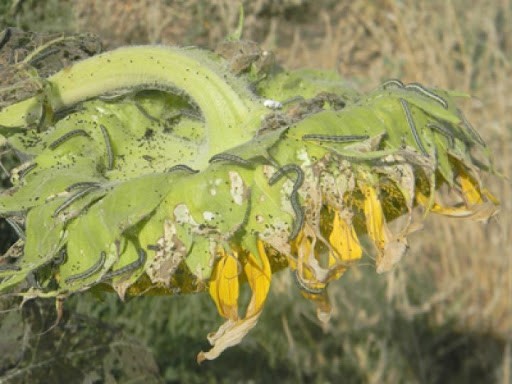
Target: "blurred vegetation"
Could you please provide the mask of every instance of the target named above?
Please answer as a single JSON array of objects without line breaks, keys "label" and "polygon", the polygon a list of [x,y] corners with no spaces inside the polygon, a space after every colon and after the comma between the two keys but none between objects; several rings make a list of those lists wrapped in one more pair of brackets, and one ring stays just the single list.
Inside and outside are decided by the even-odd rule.
[{"label": "blurred vegetation", "polygon": [[[221,322],[208,296],[137,298],[123,304],[112,294],[78,296],[65,303],[64,318],[52,329],[56,316],[53,302],[29,302],[21,309],[0,314],[0,383],[45,383],[49,382],[92,383],[265,382],[276,379],[282,382],[405,383],[512,383],[512,243],[512,191],[509,181],[490,180],[489,187],[502,200],[502,216],[485,227],[431,216],[429,226],[414,236],[409,254],[396,270],[386,275],[376,275],[369,259],[330,287],[335,311],[326,329],[319,324],[312,308],[297,292],[286,272],[274,280],[271,295],[256,329],[238,346],[227,351],[217,360],[198,366],[194,360],[198,351],[206,347],[205,334]],[[371,89],[384,79],[393,77],[469,92],[476,96],[462,105],[466,113],[495,153],[496,167],[510,177],[512,166],[510,145],[512,133],[512,2],[505,0],[477,0],[469,7],[465,0],[419,2],[390,0],[315,1],[311,0],[243,1],[246,14],[244,36],[275,52],[279,61],[286,67],[308,66],[335,69],[361,89]],[[11,26],[41,32],[90,32],[98,33],[108,48],[126,44],[156,43],[184,45],[192,44],[212,48],[237,24],[238,4],[227,0],[164,1],[134,0],[126,1],[0,0],[0,28]],[[13,239],[5,223],[0,222],[2,249]],[[2,174],[2,187],[8,186],[8,179]],[[1,302],[2,309],[10,307],[13,302]]]}]

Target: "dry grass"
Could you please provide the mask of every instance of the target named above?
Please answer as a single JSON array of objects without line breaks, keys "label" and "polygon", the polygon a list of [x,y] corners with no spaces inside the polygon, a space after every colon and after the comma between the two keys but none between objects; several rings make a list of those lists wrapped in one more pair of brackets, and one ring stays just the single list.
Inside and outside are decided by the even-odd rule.
[{"label": "dry grass", "polygon": [[[398,77],[406,81],[417,81],[429,85],[469,92],[473,97],[462,104],[469,119],[485,139],[494,155],[496,166],[507,178],[512,176],[511,140],[512,128],[512,7],[510,0],[476,0],[471,5],[465,0],[433,0],[428,2],[387,0],[349,0],[337,1],[287,0],[278,2],[260,0],[244,2],[246,14],[244,37],[258,42],[276,53],[279,61],[288,68],[307,67],[334,69],[362,89],[370,89],[386,78]],[[425,229],[413,238],[411,251],[400,267],[385,277],[387,285],[386,297],[407,319],[426,314],[432,325],[438,327],[449,325],[462,332],[491,336],[506,343],[501,376],[502,383],[511,382],[512,296],[512,192],[510,179],[487,178],[487,185],[502,202],[501,215],[486,226],[431,216]],[[145,0],[113,1],[84,0],[73,4],[74,28],[81,31],[92,31],[100,35],[112,46],[140,43],[189,44],[212,47],[237,25],[238,13],[237,2],[226,0],[202,1],[155,1]],[[354,303],[343,302],[346,286],[338,285],[332,288],[337,302],[345,310]],[[367,378],[367,382],[378,382],[381,367],[375,366]],[[368,340],[371,348],[385,348],[376,340]],[[356,350],[360,364],[364,364],[365,351]],[[428,282],[429,289],[422,289],[416,279]],[[285,317],[281,324],[286,331],[287,326]]]}]

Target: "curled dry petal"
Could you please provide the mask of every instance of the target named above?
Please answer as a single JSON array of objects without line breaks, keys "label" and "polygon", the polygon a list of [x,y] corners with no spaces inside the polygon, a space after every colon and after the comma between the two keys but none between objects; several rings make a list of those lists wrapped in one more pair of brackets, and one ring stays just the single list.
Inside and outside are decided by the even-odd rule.
[{"label": "curled dry petal", "polygon": [[[244,272],[252,292],[252,296],[247,309],[245,317],[237,320],[230,318],[213,334],[208,335],[208,339],[213,348],[206,352],[200,352],[196,358],[199,363],[205,360],[211,360],[216,358],[226,349],[239,343],[248,332],[256,325],[269,291],[271,278],[271,273],[270,264],[264,248],[263,242],[258,241],[259,261],[254,255],[249,254],[244,266]],[[215,289],[216,292],[220,292],[227,297],[220,296],[216,297],[212,295],[216,303],[231,301],[235,294],[229,292],[230,285],[226,284],[224,290]],[[236,291],[236,297],[238,297],[238,285],[231,285]],[[232,259],[231,257],[224,257],[219,261],[219,265],[223,260]],[[222,277],[215,277],[216,282],[225,278]],[[220,306],[219,312],[224,315],[221,311],[222,306]],[[222,270],[226,270],[225,266]]]}]

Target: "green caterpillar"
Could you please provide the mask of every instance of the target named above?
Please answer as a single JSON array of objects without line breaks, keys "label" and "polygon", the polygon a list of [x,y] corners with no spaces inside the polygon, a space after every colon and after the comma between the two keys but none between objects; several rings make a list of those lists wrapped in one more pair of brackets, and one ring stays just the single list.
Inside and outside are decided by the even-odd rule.
[{"label": "green caterpillar", "polygon": [[[12,174],[13,187],[0,196],[0,216],[21,218],[26,233],[21,257],[7,251],[0,263],[0,292],[14,292],[25,297],[63,297],[98,286],[113,288],[122,298],[128,295],[189,293],[208,290],[226,322],[210,339],[212,350],[199,353],[198,361],[216,358],[224,349],[237,343],[256,323],[268,293],[272,273],[290,267],[303,294],[317,303],[320,319],[328,319],[330,309],[326,289],[329,282],[340,277],[347,267],[362,257],[360,238],[367,235],[375,245],[377,272],[389,271],[405,254],[414,206],[424,206],[424,211],[484,220],[496,212],[497,200],[480,186],[477,172],[484,164],[473,161],[472,152],[477,151],[488,157],[486,145],[457,108],[454,93],[391,80],[366,95],[347,88],[335,75],[318,71],[270,71],[254,85],[256,92],[249,91],[253,73],[237,77],[227,70],[228,63],[208,52],[195,49],[152,46],[122,48],[80,61],[41,81],[44,91],[0,110],[0,129],[6,144],[25,161]],[[444,207],[437,202],[436,190],[443,184],[463,198],[464,206]],[[244,316],[238,312],[239,283],[247,281],[253,293]],[[402,217],[402,228],[393,232],[386,223]]]}]

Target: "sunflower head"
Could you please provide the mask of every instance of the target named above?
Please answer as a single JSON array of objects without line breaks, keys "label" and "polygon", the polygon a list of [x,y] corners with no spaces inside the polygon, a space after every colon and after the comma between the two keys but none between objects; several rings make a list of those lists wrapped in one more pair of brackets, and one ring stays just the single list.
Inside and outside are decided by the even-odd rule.
[{"label": "sunflower head", "polygon": [[[233,64],[203,51],[134,46],[92,57],[47,78],[36,72],[32,76],[46,86],[34,97],[13,103],[0,111],[0,124],[6,145],[17,153],[22,164],[12,172],[13,187],[0,196],[0,214],[19,230],[20,240],[2,257],[0,267],[0,293],[13,292],[25,297],[64,297],[96,287],[114,290],[121,296],[209,292],[225,324],[208,337],[213,349],[199,354],[198,361],[216,358],[223,350],[237,343],[256,325],[269,291],[272,273],[289,268],[302,294],[316,304],[319,319],[328,320],[331,310],[326,288],[369,250],[374,253],[377,273],[389,272],[408,250],[408,236],[430,212],[465,219],[486,220],[496,212],[498,202],[481,184],[479,173],[493,169],[485,144],[457,107],[454,93],[391,80],[366,95],[351,90],[335,74],[316,71],[266,72],[261,78],[252,65],[233,74]],[[240,286],[247,283],[252,294],[247,304],[241,303]],[[248,81],[257,78],[256,93],[250,93]],[[422,216],[412,214],[422,209]]]}]

